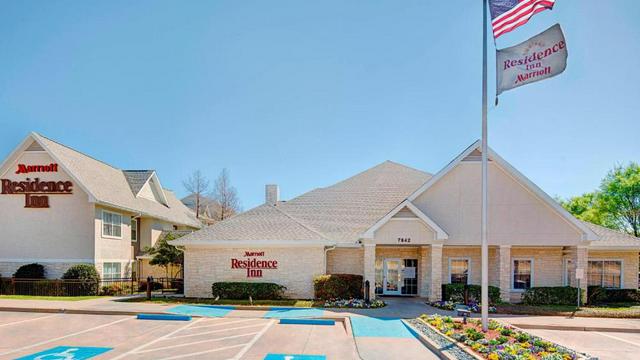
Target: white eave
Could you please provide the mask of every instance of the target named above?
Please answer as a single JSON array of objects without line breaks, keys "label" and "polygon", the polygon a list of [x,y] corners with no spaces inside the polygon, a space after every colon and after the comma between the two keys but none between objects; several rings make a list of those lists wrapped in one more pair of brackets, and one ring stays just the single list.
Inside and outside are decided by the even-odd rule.
[{"label": "white eave", "polygon": [[418,208],[408,199],[402,202],[386,215],[382,218],[366,231],[363,233],[361,237],[367,239],[373,239],[375,231],[376,231],[393,218],[393,216],[406,207],[412,212],[430,228],[435,232],[437,240],[444,240],[448,239],[448,235],[436,222],[431,219]]}]

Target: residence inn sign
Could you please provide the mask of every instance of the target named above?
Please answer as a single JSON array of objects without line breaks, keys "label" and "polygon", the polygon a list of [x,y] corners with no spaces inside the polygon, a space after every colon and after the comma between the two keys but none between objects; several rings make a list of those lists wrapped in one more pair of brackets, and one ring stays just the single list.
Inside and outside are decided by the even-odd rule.
[{"label": "residence inn sign", "polygon": [[231,269],[246,269],[246,278],[259,278],[263,277],[263,269],[278,269],[278,260],[263,260],[258,257],[265,257],[265,251],[245,251],[244,254],[243,259],[231,258]]},{"label": "residence inn sign", "polygon": [[[25,199],[24,208],[49,208],[49,195],[68,195],[73,193],[73,183],[70,181],[42,181],[39,177],[31,178],[26,176],[25,181],[15,181],[8,179],[0,179],[2,188],[1,195],[24,195]],[[15,174],[20,174],[58,172],[58,164],[53,163],[46,165],[18,164]]]}]

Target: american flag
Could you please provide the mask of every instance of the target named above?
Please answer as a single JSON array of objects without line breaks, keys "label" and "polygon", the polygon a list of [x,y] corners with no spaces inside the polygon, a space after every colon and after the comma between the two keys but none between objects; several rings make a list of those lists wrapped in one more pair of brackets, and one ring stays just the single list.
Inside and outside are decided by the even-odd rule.
[{"label": "american flag", "polygon": [[515,29],[519,26],[524,25],[535,14],[542,11],[553,8],[555,0],[489,0],[490,11],[491,15],[494,38],[497,38],[503,34]]}]

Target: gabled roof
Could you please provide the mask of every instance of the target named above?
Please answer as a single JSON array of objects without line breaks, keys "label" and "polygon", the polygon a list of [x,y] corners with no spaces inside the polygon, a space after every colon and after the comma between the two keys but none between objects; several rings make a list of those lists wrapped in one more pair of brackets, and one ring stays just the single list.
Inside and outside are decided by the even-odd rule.
[{"label": "gabled roof", "polygon": [[599,236],[599,240],[591,242],[589,249],[595,250],[602,249],[608,249],[612,248],[617,250],[622,249],[635,249],[640,250],[640,238],[634,236],[629,234],[611,229],[585,221],[581,221]]},{"label": "gabled roof", "polygon": [[123,170],[123,172],[131,190],[137,197],[140,191],[153,175],[155,171],[153,170]]},{"label": "gabled roof", "polygon": [[[599,238],[592,229],[573,216],[541,189],[491,149],[489,148],[488,158],[503,169],[523,186],[537,197],[583,234],[583,240],[593,241]],[[476,159],[479,152],[481,155],[481,142],[479,139],[466,149],[451,162],[408,197],[408,201],[413,201],[447,174],[460,163],[468,158]]]},{"label": "gabled roof", "polygon": [[262,205],[178,240],[180,244],[199,244],[230,240],[313,240],[333,244],[341,243],[354,244],[360,239],[361,234],[372,226],[431,176],[427,173],[402,165],[390,161],[386,161],[354,176],[331,186],[313,190],[286,202],[280,202],[275,205]]},{"label": "gabled roof", "polygon": [[123,171],[71,148],[33,132],[14,151],[7,159],[8,162],[20,152],[36,143],[54,159],[89,197],[89,201],[130,212],[137,213],[176,224],[199,228],[201,225],[192,212],[179,201],[171,191],[162,188],[163,195],[166,199],[166,205],[147,199],[135,196],[127,177]]},{"label": "gabled roof", "polygon": [[412,203],[408,200],[405,200],[401,203],[384,217],[377,222],[362,235],[363,238],[373,238],[375,232],[390,220],[403,209],[407,208],[420,220],[435,232],[435,239],[442,240],[448,239],[448,234],[434,221]]}]

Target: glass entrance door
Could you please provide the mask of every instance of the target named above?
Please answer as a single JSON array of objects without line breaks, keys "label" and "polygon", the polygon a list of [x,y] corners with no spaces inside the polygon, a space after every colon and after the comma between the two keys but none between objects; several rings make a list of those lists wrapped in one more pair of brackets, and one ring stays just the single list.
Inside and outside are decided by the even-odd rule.
[{"label": "glass entrance door", "polygon": [[383,294],[388,295],[401,295],[402,273],[402,263],[400,259],[384,259],[384,265]]}]

